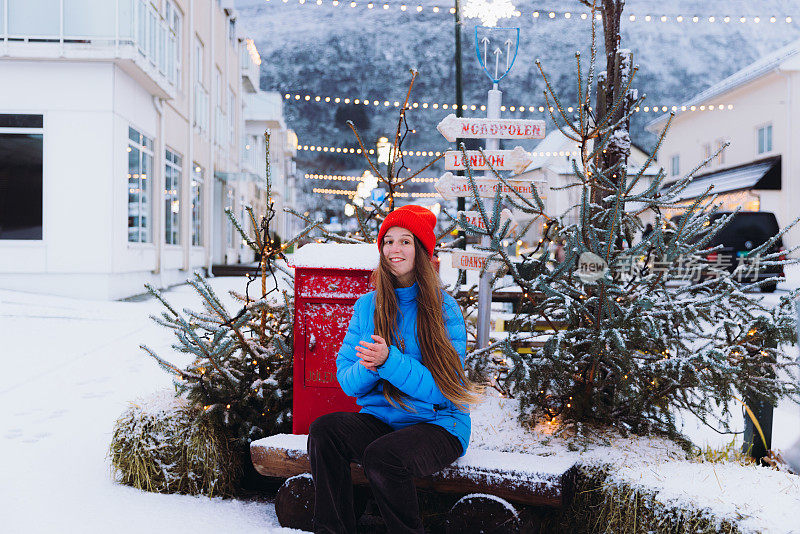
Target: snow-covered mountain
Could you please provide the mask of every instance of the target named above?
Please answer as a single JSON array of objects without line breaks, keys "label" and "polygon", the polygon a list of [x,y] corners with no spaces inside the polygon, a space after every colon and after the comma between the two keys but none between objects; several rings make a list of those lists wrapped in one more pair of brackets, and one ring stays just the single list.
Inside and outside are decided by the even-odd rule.
[{"label": "snow-covered mountain", "polygon": [[[295,1],[238,0],[240,30],[254,40],[262,56],[261,89],[315,95],[402,101],[407,89],[410,66],[420,72],[411,100],[454,103],[454,17],[444,13],[452,4],[444,2],[424,2],[424,12],[416,14],[414,1],[405,13],[397,9],[398,0],[390,0],[391,9],[383,10],[379,1],[371,11],[361,5],[352,9],[347,1],[334,8],[328,0],[320,6],[311,0],[301,5]],[[733,1],[711,2],[704,0],[630,0],[626,3],[621,46],[632,50],[639,69],[634,86],[648,95],[647,103],[674,106],[773,50],[800,37],[800,11],[796,0]],[[525,16],[499,22],[522,28],[519,54],[512,71],[501,83],[504,105],[544,105],[543,81],[534,62],[538,57],[568,106],[576,100],[575,50],[581,50],[584,72],[589,62],[590,23],[575,16],[567,20],[561,15],[552,20],[545,15],[549,10],[583,12],[587,10],[576,0],[519,0],[515,3]],[[393,134],[398,116],[393,109],[291,100],[286,102],[285,115],[304,145],[357,146],[344,122],[348,117],[361,124],[365,142],[373,143],[378,136]],[[477,63],[474,45],[475,19],[466,19],[463,31],[464,103],[484,104],[489,82]],[[449,111],[419,109],[409,114],[409,125],[418,131],[405,142],[404,149],[440,150],[449,146],[434,127]],[[357,156],[321,157],[301,154],[301,168],[329,173],[358,166]],[[653,143],[653,136],[643,131],[643,124],[656,115],[639,113],[632,125],[634,143],[649,148]],[[670,16],[671,22],[640,22],[646,14]],[[605,68],[602,52],[602,29],[600,25],[598,71]],[[739,23],[739,17],[761,16],[761,23]],[[678,13],[688,18],[681,23],[673,22]],[[788,14],[796,19],[792,24],[781,22]],[[536,9],[544,14],[535,20],[530,14]],[[771,25],[767,19],[774,14],[780,21]],[[693,14],[701,17],[697,24],[688,20]],[[727,24],[719,20],[727,14],[733,20]],[[528,118],[547,118],[540,114],[524,114]],[[431,6],[440,5],[441,13],[432,13]],[[626,20],[632,14],[638,17],[637,23]],[[717,16],[714,23],[707,22],[710,15]]]}]

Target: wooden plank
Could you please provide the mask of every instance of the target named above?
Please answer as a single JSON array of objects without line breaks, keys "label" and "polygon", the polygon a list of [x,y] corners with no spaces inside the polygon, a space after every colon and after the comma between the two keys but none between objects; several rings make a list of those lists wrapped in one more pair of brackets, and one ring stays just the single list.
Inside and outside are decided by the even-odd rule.
[{"label": "wooden plank", "polygon": [[545,135],[545,121],[538,119],[510,119],[488,118],[469,118],[457,117],[453,114],[448,114],[437,126],[437,130],[450,142],[455,142],[456,138],[530,139],[543,139]]},{"label": "wooden plank", "polygon": [[[501,230],[508,221],[508,236],[516,235],[519,230],[519,223],[514,219],[513,214],[508,208],[505,208],[501,211],[499,227]],[[458,211],[458,217],[459,221],[463,217],[467,222],[483,230],[487,229],[482,216],[479,211],[467,210],[469,211]],[[486,216],[491,217],[491,212],[488,212]],[[454,252],[461,249],[450,249]]]},{"label": "wooden plank", "polygon": [[[493,198],[499,189],[503,195],[508,195],[514,192],[522,198],[533,199],[536,183],[529,179],[516,179],[512,178],[505,179],[505,183],[495,178],[474,178],[477,196],[484,198]],[[448,171],[443,174],[434,185],[437,192],[446,200],[450,200],[460,197],[470,197],[474,194],[469,181],[467,177],[457,177]],[[544,197],[544,192],[535,191]]]},{"label": "wooden plank", "polygon": [[[250,450],[252,463],[257,472],[262,475],[283,478],[288,478],[299,474],[311,472],[309,456],[304,452],[278,447],[268,447],[251,444]],[[351,467],[351,473],[354,484],[367,485],[368,483],[361,467],[354,463]]]},{"label": "wooden plank", "polygon": [[[452,261],[452,267],[458,269],[464,269],[476,271],[481,271],[486,265],[487,260],[492,256],[492,253],[479,251],[466,251],[459,249],[454,249],[451,255]],[[489,260],[488,268],[486,267],[487,272],[495,272],[504,267],[502,260],[497,259]]]},{"label": "wooden plank", "polygon": [[483,152],[475,150],[466,152],[466,160],[461,150],[445,151],[445,170],[466,170],[467,162],[472,171],[483,171],[490,170],[490,164],[496,171],[511,170],[518,174],[522,173],[527,166],[533,161],[533,156],[518,145],[512,150],[484,150]]},{"label": "wooden plank", "polygon": [[[527,299],[521,291],[501,291],[495,290],[492,294],[492,302],[520,302]],[[544,293],[538,292],[532,295],[533,300],[544,300]],[[468,291],[463,290],[459,290],[455,296],[457,298],[462,298],[468,295]],[[473,296],[477,297],[477,292]]]},{"label": "wooden plank", "polygon": [[[540,506],[560,507],[566,504],[570,496],[572,480],[576,469],[574,460],[542,460],[552,464],[554,468],[540,472],[533,472],[511,466],[521,458],[529,458],[533,456],[495,451],[481,451],[477,459],[487,454],[490,465],[505,465],[505,468],[483,467],[476,462],[476,455],[464,462],[460,461],[430,476],[416,479],[415,483],[419,487],[442,493],[488,493],[516,503]],[[254,467],[261,475],[286,478],[310,471],[309,459],[305,449],[305,436],[278,435],[251,443],[251,456]],[[360,466],[354,463],[351,467],[354,485],[368,485],[367,481]]]}]

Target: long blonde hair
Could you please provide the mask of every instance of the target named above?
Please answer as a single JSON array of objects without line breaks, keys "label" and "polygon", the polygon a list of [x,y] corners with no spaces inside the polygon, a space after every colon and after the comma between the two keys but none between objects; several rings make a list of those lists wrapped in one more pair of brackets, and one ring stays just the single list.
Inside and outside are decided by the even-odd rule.
[{"label": "long blonde hair", "polygon": [[[423,363],[430,371],[436,384],[444,396],[463,411],[468,411],[468,405],[480,402],[480,388],[466,376],[459,356],[450,339],[444,324],[442,291],[439,277],[426,250],[418,239],[414,236],[415,254],[413,274],[418,287],[417,300],[417,335]],[[388,345],[394,344],[405,351],[404,340],[398,337],[397,315],[398,306],[394,289],[398,286],[397,277],[391,272],[389,263],[383,252],[383,245],[381,241],[379,265],[372,274],[372,281],[376,290],[374,319],[375,333],[385,339]],[[403,400],[406,395],[388,381],[383,380],[383,393],[388,402],[407,410],[412,410]]]}]

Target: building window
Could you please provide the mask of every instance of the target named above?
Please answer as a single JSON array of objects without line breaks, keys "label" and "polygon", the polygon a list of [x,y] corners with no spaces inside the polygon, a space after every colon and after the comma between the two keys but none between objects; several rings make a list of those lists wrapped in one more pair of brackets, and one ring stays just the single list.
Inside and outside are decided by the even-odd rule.
[{"label": "building window", "polygon": [[726,149],[724,148],[727,141],[724,139],[717,139],[715,148],[716,156],[716,161],[717,165],[724,165],[726,160],[725,155]]},{"label": "building window", "polygon": [[209,116],[209,96],[204,84],[204,45],[197,35],[195,41],[194,65],[195,83],[194,90],[195,94],[194,103],[194,125],[203,133],[208,132]]},{"label": "building window", "polygon": [[192,228],[191,239],[192,245],[197,246],[202,246],[202,216],[204,169],[194,162],[191,184],[191,224]]},{"label": "building window", "polygon": [[704,166],[709,167],[711,166],[711,155],[712,157],[711,144],[707,143],[703,145],[703,156],[704,162],[705,160]]},{"label": "building window", "polygon": [[165,180],[164,203],[165,227],[165,244],[180,245],[180,208],[182,165],[182,157],[171,150],[167,149],[165,155]]},{"label": "building window", "polygon": [[679,155],[676,154],[671,157],[671,164],[670,175],[674,177],[680,175],[680,164]]},{"label": "building window", "polygon": [[[249,217],[246,209],[247,205],[245,197],[241,196],[239,200],[239,220],[243,224]],[[238,248],[244,248],[246,243],[242,240],[241,234],[236,230],[236,240],[238,240]]]},{"label": "building window", "polygon": [[235,145],[236,133],[236,124],[237,124],[235,104],[236,100],[234,90],[228,85],[228,107],[227,114],[229,122],[229,136],[228,143],[231,145]]},{"label": "building window", "polygon": [[228,37],[230,42],[234,45],[236,44],[236,21],[234,18],[230,18],[228,24]]},{"label": "building window", "polygon": [[215,93],[214,97],[215,105],[215,119],[214,142],[218,145],[222,145],[224,140],[227,140],[227,135],[225,134],[226,124],[226,118],[223,111],[223,107],[225,100],[225,95],[223,92],[222,73],[218,66],[215,69],[215,78],[214,89]]},{"label": "building window", "polygon": [[226,248],[234,248],[236,230],[229,217],[226,212],[230,210],[232,214],[236,214],[235,203],[235,197],[233,188],[230,186],[226,186],[225,224],[226,228]]},{"label": "building window", "polygon": [[194,56],[195,64],[194,62],[195,78],[196,82],[200,84],[204,84],[204,68],[204,45],[201,39],[196,34],[195,39],[195,52]]},{"label": "building window", "polygon": [[152,179],[153,157],[153,141],[133,128],[129,126],[128,159],[128,242],[151,242],[151,196],[149,183]]},{"label": "building window", "polygon": [[0,240],[43,240],[43,115],[0,114]]},{"label": "building window", "polygon": [[757,129],[757,153],[762,154],[772,152],[773,148],[772,141],[772,125],[768,124]]},{"label": "building window", "polygon": [[165,8],[165,18],[173,39],[169,45],[173,48],[169,56],[171,62],[174,61],[174,68],[170,68],[169,72],[173,73],[175,78],[173,81],[176,85],[178,89],[182,89],[182,20],[183,16],[181,11],[172,0],[167,0]]}]

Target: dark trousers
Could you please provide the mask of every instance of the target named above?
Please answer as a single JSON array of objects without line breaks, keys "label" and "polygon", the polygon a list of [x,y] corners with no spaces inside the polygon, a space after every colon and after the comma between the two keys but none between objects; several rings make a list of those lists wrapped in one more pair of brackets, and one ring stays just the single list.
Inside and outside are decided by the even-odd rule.
[{"label": "dark trousers", "polygon": [[456,460],[463,453],[460,441],[442,427],[428,423],[415,424],[397,431],[370,414],[338,412],[321,416],[312,423],[309,431],[308,450],[315,487],[314,525],[316,533],[351,534],[356,532],[356,520],[353,507],[353,492],[350,468],[350,462],[360,463],[363,468],[389,533],[424,533],[413,479],[435,473]]}]

